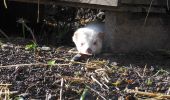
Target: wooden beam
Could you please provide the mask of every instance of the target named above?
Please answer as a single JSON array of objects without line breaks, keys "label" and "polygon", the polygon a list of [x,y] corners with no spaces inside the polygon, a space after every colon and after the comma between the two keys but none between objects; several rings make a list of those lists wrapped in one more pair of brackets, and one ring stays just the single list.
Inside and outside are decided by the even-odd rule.
[{"label": "wooden beam", "polygon": [[[128,3],[126,2],[120,3],[119,1],[119,6],[108,6],[104,5],[92,4],[92,1],[91,4],[89,4],[86,2],[85,1],[91,1],[89,0],[82,1],[85,3],[78,3],[74,1],[79,1],[77,0],[72,0],[72,1],[73,2],[69,2],[67,1],[71,1],[71,0],[40,0],[40,4],[52,4],[65,6],[78,7],[86,8],[99,9],[107,10],[117,12],[147,12],[149,7],[149,5],[137,2],[139,4],[132,4],[134,3],[130,4],[128,1]],[[165,9],[166,7],[165,6],[153,5],[151,11],[150,9],[150,13],[166,13],[166,9]],[[38,0],[8,0],[11,1],[26,3],[32,3],[37,4],[38,2]],[[101,0],[104,1],[106,0]]]},{"label": "wooden beam", "polygon": [[109,6],[117,6],[117,4],[118,0],[59,0],[62,1],[72,2],[79,3],[92,4],[100,5]]},{"label": "wooden beam", "polygon": [[[52,2],[59,3],[64,2],[62,3],[68,4],[66,3],[72,4],[76,3],[85,4],[89,4],[89,5],[91,4],[95,5],[110,6],[117,6],[118,0],[38,0],[42,3],[48,3]],[[37,0],[8,0],[11,1],[15,1],[29,3],[36,3],[39,1]]]},{"label": "wooden beam", "polygon": [[121,0],[120,3],[123,4],[135,5],[139,5],[137,4],[142,5],[148,5],[148,7],[151,3],[152,1],[152,6],[167,6],[167,3],[170,3],[166,0]]},{"label": "wooden beam", "polygon": [[[106,2],[105,5],[101,4],[102,5],[96,4],[95,4],[92,2],[89,3],[85,2],[86,1],[90,1],[88,0],[84,0],[84,2],[85,3],[78,2],[74,2],[74,0],[71,2],[70,1],[72,0],[65,1],[67,0],[39,0],[40,1],[39,4],[48,4],[46,5],[51,4],[52,4],[64,6],[78,7],[87,8],[98,9],[109,10],[113,10],[111,9],[116,8],[116,6],[112,6],[106,5]],[[25,3],[32,3],[37,4],[38,2],[38,0],[8,0],[9,1]],[[100,1],[104,1],[106,0],[102,0]]]}]

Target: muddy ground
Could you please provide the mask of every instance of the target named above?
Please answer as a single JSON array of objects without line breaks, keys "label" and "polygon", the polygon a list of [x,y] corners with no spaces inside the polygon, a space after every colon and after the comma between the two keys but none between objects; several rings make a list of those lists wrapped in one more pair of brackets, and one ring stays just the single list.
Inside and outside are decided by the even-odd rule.
[{"label": "muddy ground", "polygon": [[58,99],[69,100],[77,100],[81,98],[81,100],[119,100],[133,100],[137,99],[142,100],[147,98],[162,99],[166,100],[170,99],[170,75],[169,68],[170,56],[168,52],[162,51],[153,52],[137,53],[130,53],[126,54],[122,53],[108,54],[103,54],[96,56],[86,58],[78,62],[69,61],[77,54],[71,52],[67,52],[74,47],[64,46],[42,46],[34,45],[30,40],[21,38],[15,38],[8,41],[5,39],[1,39],[0,42],[0,91],[1,91],[0,96],[2,98],[11,98],[17,100],[28,100],[32,99],[41,100],[54,100]]}]

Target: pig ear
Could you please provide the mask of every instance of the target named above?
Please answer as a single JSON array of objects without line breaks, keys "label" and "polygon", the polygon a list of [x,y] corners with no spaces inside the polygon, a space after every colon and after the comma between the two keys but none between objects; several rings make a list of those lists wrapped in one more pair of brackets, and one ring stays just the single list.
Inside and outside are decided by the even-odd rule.
[{"label": "pig ear", "polygon": [[72,38],[73,42],[75,42],[76,43],[78,35],[78,33],[74,33],[73,37]]},{"label": "pig ear", "polygon": [[104,32],[100,32],[98,35],[100,39],[104,39],[105,32],[104,34]]}]

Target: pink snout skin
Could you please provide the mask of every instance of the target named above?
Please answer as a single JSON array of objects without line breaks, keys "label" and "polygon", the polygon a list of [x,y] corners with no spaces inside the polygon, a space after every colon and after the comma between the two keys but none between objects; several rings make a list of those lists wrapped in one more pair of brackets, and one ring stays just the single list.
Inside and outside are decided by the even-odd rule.
[{"label": "pink snout skin", "polygon": [[86,50],[87,54],[92,54],[92,50],[89,48]]}]

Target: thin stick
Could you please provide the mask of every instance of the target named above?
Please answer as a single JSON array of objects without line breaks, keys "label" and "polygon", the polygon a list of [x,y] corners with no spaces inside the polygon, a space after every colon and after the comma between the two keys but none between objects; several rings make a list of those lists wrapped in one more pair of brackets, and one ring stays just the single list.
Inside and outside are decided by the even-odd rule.
[{"label": "thin stick", "polygon": [[31,34],[33,39],[36,44],[37,44],[37,42],[33,32],[31,28],[27,26],[26,21],[22,18],[20,18],[17,22],[23,25],[30,33]]},{"label": "thin stick", "polygon": [[30,27],[28,27],[24,22],[23,25],[27,28],[28,32],[29,30],[31,34],[35,43],[37,44],[37,42],[33,32]]},{"label": "thin stick", "polygon": [[62,96],[63,86],[63,82],[64,84],[63,78],[61,78],[61,82],[60,95],[60,99],[58,100],[62,100]]},{"label": "thin stick", "polygon": [[124,90],[128,93],[135,93],[135,94],[149,97],[152,97],[166,99],[170,99],[170,95],[160,94],[162,93],[156,93],[144,92],[130,89],[128,89]]},{"label": "thin stick", "polygon": [[145,75],[147,65],[146,64],[143,70],[143,76],[142,77],[146,76]]},{"label": "thin stick", "polygon": [[13,84],[0,84],[0,86],[8,86]]},{"label": "thin stick", "polygon": [[108,100],[103,96],[101,94],[101,93],[94,89],[88,86],[85,86],[88,88],[92,91],[98,94],[103,100]]},{"label": "thin stick", "polygon": [[162,70],[158,70],[152,77],[156,77],[160,72],[163,72],[169,74],[169,72],[165,70],[161,69]]},{"label": "thin stick", "polygon": [[87,79],[83,77],[78,77],[66,76],[59,76],[61,77],[65,79],[65,80],[77,82],[81,83],[90,82],[92,83],[92,81]]},{"label": "thin stick", "polygon": [[142,25],[145,25],[150,12],[151,7],[154,0],[152,0],[150,4],[149,9],[148,8],[147,14],[145,18],[144,24]]},{"label": "thin stick", "polygon": [[84,63],[76,61],[71,61],[71,63],[76,64],[81,64],[85,65],[87,63]]},{"label": "thin stick", "polygon": [[143,78],[142,74],[141,76],[139,72],[134,70],[134,72],[136,72],[139,77]]},{"label": "thin stick", "polygon": [[4,1],[4,5],[6,9],[7,7],[7,5],[6,0],[2,0]]},{"label": "thin stick", "polygon": [[15,94],[19,92],[17,91],[11,91],[9,92],[1,92],[1,94],[5,94],[9,93],[10,94]]},{"label": "thin stick", "polygon": [[38,0],[38,4],[37,17],[37,23],[39,23],[39,18],[40,6],[40,0]]},{"label": "thin stick", "polygon": [[73,63],[78,64],[84,64],[86,63],[76,62],[70,62],[72,63],[65,64],[54,64],[52,65],[44,63],[34,63],[26,64],[22,64],[8,65],[0,66],[0,68],[5,68],[10,67],[8,68],[13,67],[20,67],[31,66],[35,66],[39,65],[44,66],[50,66],[48,65],[53,66],[68,66],[72,64]]},{"label": "thin stick", "polygon": [[9,38],[5,33],[5,32],[0,29],[0,33],[3,35],[9,40]]},{"label": "thin stick", "polygon": [[[39,65],[44,66],[50,66],[48,65],[50,64],[40,63],[32,63],[28,64],[20,64],[12,65],[0,66],[0,68],[5,68],[9,67],[7,68],[16,67],[20,67],[31,66],[35,66]],[[49,65],[51,66],[67,66],[71,64],[53,64],[55,65]]]},{"label": "thin stick", "polygon": [[169,11],[169,0],[167,0],[167,8]]},{"label": "thin stick", "polygon": [[91,75],[92,80],[96,82],[96,83],[100,85],[101,89],[103,87],[103,83],[102,85],[97,79],[92,76]]}]

